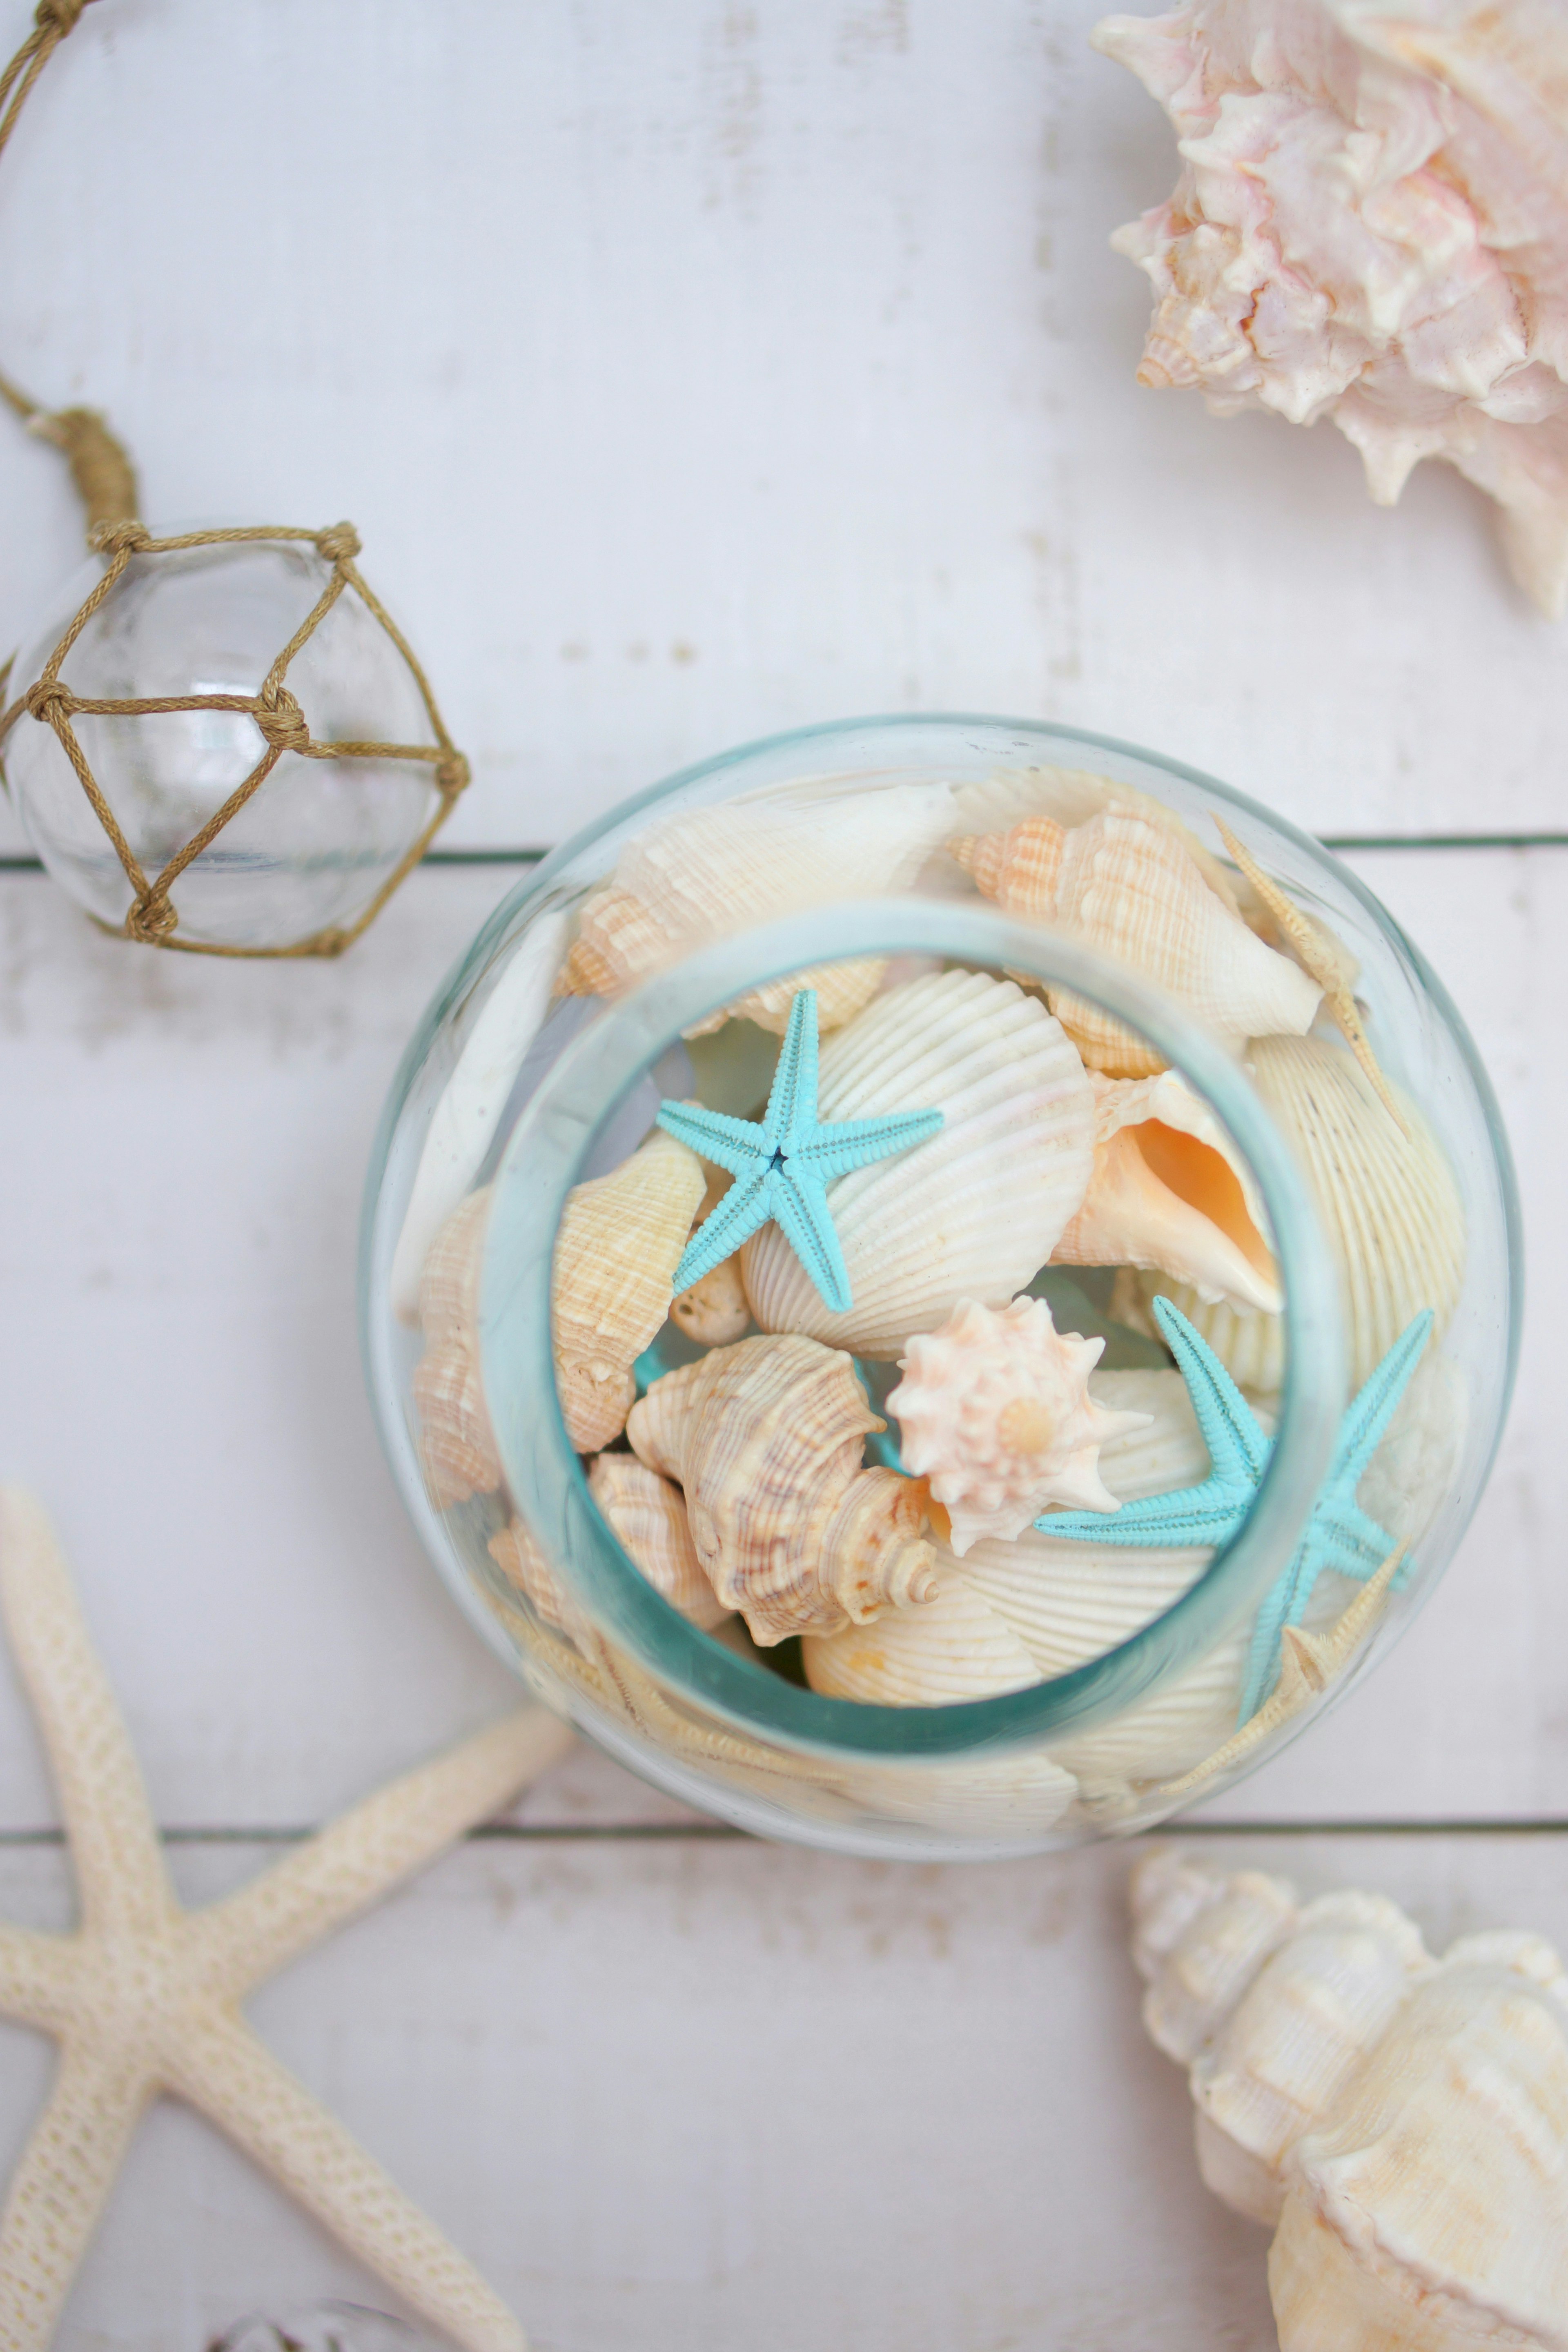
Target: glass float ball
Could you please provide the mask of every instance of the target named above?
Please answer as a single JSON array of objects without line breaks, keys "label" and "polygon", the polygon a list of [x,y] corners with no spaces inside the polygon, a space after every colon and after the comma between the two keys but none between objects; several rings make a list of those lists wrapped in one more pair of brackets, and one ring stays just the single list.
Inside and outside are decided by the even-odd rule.
[{"label": "glass float ball", "polygon": [[[362,914],[434,814],[440,800],[432,763],[390,759],[304,757],[286,750],[259,789],[171,886],[179,941],[254,951],[283,949]],[[134,557],[66,655],[58,676],[74,695],[96,700],[255,694],[331,581],[332,566],[310,541],[218,544]],[[243,711],[202,709],[128,715],[78,712],[71,721],[88,764],[150,883],[255,769],[267,746],[256,719]],[[395,640],[349,585],[289,663],[285,677],[314,741],[433,746],[437,739],[417,683]],[[22,711],[4,742],[5,774],[35,850],[57,882],[101,923],[119,929],[137,895],[52,726]],[[96,555],[73,577],[11,668],[10,699],[38,679],[74,616],[102,577],[108,559]]]}]

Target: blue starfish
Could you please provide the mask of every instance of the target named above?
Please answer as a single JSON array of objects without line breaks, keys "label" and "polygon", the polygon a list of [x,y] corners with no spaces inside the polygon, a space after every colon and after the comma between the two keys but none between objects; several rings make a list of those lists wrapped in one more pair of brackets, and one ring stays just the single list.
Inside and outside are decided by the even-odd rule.
[{"label": "blue starfish", "polygon": [[[1183,1315],[1166,1298],[1155,1298],[1153,1311],[1181,1370],[1210,1459],[1210,1475],[1197,1486],[1123,1504],[1114,1514],[1047,1513],[1034,1524],[1053,1538],[1139,1547],[1221,1546],[1235,1537],[1247,1515],[1274,1446],[1221,1362]],[[1326,1568],[1362,1581],[1373,1573],[1394,1549],[1394,1539],[1355,1503],[1355,1489],[1390,1421],[1426,1344],[1434,1320],[1429,1309],[1416,1318],[1375,1370],[1344,1415],[1326,1477],[1297,1550],[1260,1605],[1247,1654],[1239,1719],[1244,1725],[1261,1706],[1278,1676],[1283,1628],[1300,1622],[1320,1573]]]},{"label": "blue starfish", "polygon": [[674,1277],[677,1292],[691,1286],[769,1220],[777,1223],[831,1311],[845,1313],[852,1303],[847,1269],[826,1202],[826,1185],[834,1178],[910,1148],[933,1135],[944,1122],[941,1109],[920,1110],[872,1118],[820,1124],[817,1119],[817,1024],[816,991],[807,989],[795,992],[763,1119],[760,1124],[689,1104],[663,1101],[657,1122],[668,1133],[731,1172],[736,1180],[688,1244]]}]

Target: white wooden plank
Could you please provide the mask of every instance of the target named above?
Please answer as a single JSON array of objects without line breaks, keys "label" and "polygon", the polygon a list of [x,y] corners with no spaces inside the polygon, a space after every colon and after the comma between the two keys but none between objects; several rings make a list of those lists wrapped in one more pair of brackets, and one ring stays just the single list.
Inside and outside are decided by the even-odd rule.
[{"label": "white wooden plank", "polygon": [[[102,404],[138,453],[153,516],[359,521],[369,571],[416,637],[478,775],[451,839],[547,842],[660,773],[742,739],[854,710],[962,708],[1042,714],[1158,746],[1258,793],[1319,831],[1559,826],[1568,682],[1561,634],[1526,610],[1501,573],[1480,496],[1439,468],[1422,468],[1395,515],[1372,509],[1347,444],[1256,415],[1220,425],[1194,399],[1135,387],[1148,289],[1106,238],[1173,184],[1174,146],[1153,101],[1086,43],[1101,0],[1018,0],[976,11],[927,0],[808,0],[761,11],[712,0],[500,10],[481,0],[344,0],[214,11],[193,0],[108,0],[50,67],[0,171],[0,361],[47,399]],[[6,547],[0,639],[13,644],[77,560],[75,510],[55,459],[6,423],[0,446]]]},{"label": "white wooden plank", "polygon": [[[1270,2352],[1263,2232],[1221,2209],[1196,2179],[1184,2078],[1144,2040],[1124,1939],[1124,1847],[1041,1864],[971,1870],[872,1866],[734,1843],[571,1843],[545,1847],[474,1843],[261,1993],[252,2013],[273,2047],[352,2126],[515,2302],[540,2352],[832,2352],[851,2342],[874,2352],[1066,2352],[1158,2343],[1163,2352]],[[76,2352],[190,2352],[244,2309],[375,2289],[193,2117],[165,2107],[143,2128],[71,2306],[62,2339]],[[1527,1926],[1568,1945],[1568,1839],[1340,1837],[1211,1842],[1216,1860],[1285,1870],[1311,1893],[1345,1884],[1382,1889],[1410,1905],[1436,1948],[1479,1926]],[[0,2167],[10,2162],[47,2078],[43,2046],[8,2029],[0,2039]],[[0,1851],[0,1914],[55,1925],[64,1912],[60,1856]],[[265,1855],[237,1848],[176,1856],[189,1900],[245,1876]]]},{"label": "white wooden plank", "polygon": [[[258,1825],[313,1820],[361,1785],[480,1717],[510,1686],[447,1604],[394,1498],[363,1402],[353,1330],[353,1245],[362,1172],[383,1094],[424,997],[502,887],[495,871],[426,870],[342,965],[247,967],[133,953],[95,934],[37,877],[0,880],[0,1087],[10,1108],[0,1166],[0,1273],[9,1314],[0,1382],[0,1465],[39,1485],[61,1517],[94,1624],[131,1714],[161,1811],[173,1822]],[[1554,1664],[1568,1644],[1568,1612],[1554,1537],[1564,1509],[1558,1329],[1566,1285],[1558,1202],[1563,1110],[1549,1068],[1568,910],[1568,853],[1400,853],[1362,862],[1418,940],[1430,941],[1474,1024],[1514,1131],[1531,1234],[1532,1302],[1519,1402],[1499,1472],[1451,1575],[1405,1642],[1333,1719],[1223,1801],[1229,1819],[1534,1818],[1568,1811],[1568,1748]],[[680,1816],[612,1766],[584,1757],[530,1800],[530,1818],[568,1825]],[[54,1818],[30,1731],[18,1705],[0,1706],[0,1824],[26,1827]]]}]

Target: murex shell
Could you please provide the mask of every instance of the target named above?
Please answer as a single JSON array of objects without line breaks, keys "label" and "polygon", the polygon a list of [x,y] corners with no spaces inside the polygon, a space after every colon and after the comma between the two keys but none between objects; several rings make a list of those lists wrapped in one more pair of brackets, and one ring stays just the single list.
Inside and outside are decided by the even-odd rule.
[{"label": "murex shell", "polygon": [[1568,583],[1568,12],[1549,0],[1192,0],[1160,17],[1110,16],[1095,32],[1095,44],[1139,77],[1175,124],[1184,165],[1173,195],[1111,241],[1152,279],[1158,303],[1138,378],[1150,387],[1197,387],[1218,415],[1258,406],[1303,425],[1327,415],[1361,452],[1373,499],[1391,506],[1419,460],[1443,458],[1500,503],[1504,543],[1515,577],[1548,614],[1561,616]]},{"label": "murex shell", "polygon": [[[618,860],[611,881],[586,899],[561,985],[566,992],[609,995],[712,938],[833,900],[892,894],[907,887],[942,838],[951,820],[952,787],[941,782],[891,783],[874,791],[804,786],[750,794],[721,805],[680,811],[633,838]],[[863,958],[810,970],[753,990],[691,1033],[715,1028],[732,1013],[783,1034],[795,992],[806,986],[817,990],[819,1026],[826,1031],[840,1024],[869,1000],[885,970],[882,959]]]},{"label": "murex shell", "polygon": [[901,1460],[947,1513],[951,1549],[960,1559],[980,1537],[1016,1538],[1049,1503],[1109,1513],[1118,1507],[1096,1468],[1100,1447],[1111,1438],[1145,1426],[1146,1415],[1110,1412],[1089,1397],[1088,1378],[1104,1349],[1105,1340],[1057,1333],[1047,1302],[1025,1296],[999,1313],[965,1300],[935,1333],[912,1335],[900,1367],[905,1376],[887,1398],[888,1410],[900,1423]]},{"label": "murex shell", "polygon": [[706,1187],[698,1157],[676,1140],[658,1131],[616,1171],[573,1188],[563,1211],[556,1242],[552,1277],[552,1343],[559,1396],[569,1438],[580,1452],[601,1449],[620,1433],[637,1392],[631,1367],[665,1322],[671,1302],[675,1272]]},{"label": "murex shell", "polygon": [[886,1426],[869,1409],[848,1357],[802,1336],[757,1337],[718,1349],[656,1381],[628,1416],[627,1435],[640,1461],[682,1486],[697,1558],[724,1608],[739,1610],[758,1643],[767,1647],[805,1630],[830,1631],[927,1598],[933,1588],[931,1547],[921,1538],[924,1491],[891,1470],[862,1468],[863,1436]]},{"label": "murex shell", "polygon": [[[1322,1037],[1258,1036],[1251,1044],[1247,1064],[1257,1090],[1300,1164],[1341,1276],[1352,1389],[1364,1382],[1415,1316],[1426,1307],[1435,1311],[1439,1337],[1458,1300],[1465,1271],[1465,1217],[1452,1169],[1424,1117],[1407,1095],[1393,1090],[1406,1130],[1396,1126],[1349,1051]],[[1205,1303],[1191,1286],[1160,1275],[1139,1278],[1145,1297],[1158,1292],[1173,1299],[1244,1387],[1277,1391],[1284,1374],[1283,1318]]]},{"label": "murex shell", "polygon": [[[960,837],[952,845],[954,856],[1005,911],[1029,920],[1050,923],[1157,985],[1235,1053],[1254,1034],[1305,1032],[1314,1016],[1322,991],[1298,965],[1262,942],[1237,912],[1234,898],[1217,892],[1173,827],[1127,803],[1112,803],[1088,821],[1063,830],[1049,815],[1026,818],[1003,835]],[[1151,1042],[1087,999],[1051,989],[1051,1006],[1089,1066],[1123,1078],[1153,1075],[1165,1066]]]},{"label": "murex shell", "polygon": [[731,1613],[718,1598],[697,1557],[689,1527],[685,1502],[679,1489],[631,1454],[601,1454],[589,1467],[589,1489],[609,1526],[637,1569],[670,1604],[705,1631],[712,1629]]},{"label": "murex shell", "polygon": [[1134,1958],[1149,1983],[1143,2021],[1159,2047],[1189,2068],[1200,2169],[1210,2189],[1242,2212],[1276,2227],[1268,2279],[1282,2352],[1560,2352],[1568,2339],[1568,1979],[1553,1949],[1529,1933],[1469,1935],[1434,1960],[1412,1920],[1384,1896],[1342,1891],[1301,1906],[1290,1883],[1253,1871],[1226,1875],[1164,1849],[1149,1856],[1133,1874]]},{"label": "murex shell", "polygon": [[943,1129],[918,1148],[837,1179],[828,1198],[853,1295],[848,1313],[832,1313],[777,1227],[764,1226],[742,1250],[742,1273],[754,1318],[763,1331],[800,1331],[867,1357],[896,1358],[912,1332],[934,1330],[964,1297],[1002,1308],[1039,1271],[1084,1195],[1092,1164],[1093,1097],[1079,1056],[1043,1004],[1010,982],[958,971],[919,978],[879,997],[820,1050],[818,1106],[823,1121],[866,1118],[914,1108],[941,1108]]}]

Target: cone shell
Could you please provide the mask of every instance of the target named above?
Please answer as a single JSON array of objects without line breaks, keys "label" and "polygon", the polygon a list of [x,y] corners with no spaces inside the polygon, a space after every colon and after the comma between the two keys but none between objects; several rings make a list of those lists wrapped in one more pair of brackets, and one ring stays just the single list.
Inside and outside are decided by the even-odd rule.
[{"label": "cone shell", "polygon": [[1201,1300],[1278,1315],[1283,1302],[1269,1242],[1267,1214],[1249,1168],[1207,1106],[1175,1071],[1168,1070],[1147,1079],[1118,1081],[1092,1073],[1098,1108],[1094,1170],[1084,1202],[1053,1252],[1053,1263],[1145,1267],[1190,1285]]},{"label": "cone shell", "polygon": [[1087,1075],[1075,1050],[1038,999],[985,974],[953,971],[918,979],[880,997],[821,1049],[818,1114],[824,1121],[869,1118],[913,1108],[942,1108],[943,1129],[916,1149],[849,1173],[831,1184],[827,1199],[849,1278],[854,1305],[842,1316],[828,1309],[777,1227],[764,1226],[742,1249],[742,1275],[753,1315],[763,1331],[800,1331],[868,1357],[896,1358],[911,1333],[936,1329],[964,1297],[1004,1307],[1041,1267],[1085,1194],[1092,1159],[1093,1103]]},{"label": "cone shell", "polygon": [[658,1131],[617,1170],[573,1189],[563,1214],[555,1249],[552,1280],[553,1350],[559,1396],[569,1437],[579,1452],[601,1449],[621,1433],[637,1391],[631,1367],[665,1322],[672,1300],[675,1271],[706,1188],[701,1164],[686,1147]]},{"label": "cone shell", "polygon": [[759,1337],[717,1350],[657,1381],[631,1412],[626,1432],[640,1460],[682,1486],[697,1557],[724,1607],[740,1610],[758,1644],[769,1646],[796,1633],[836,1629],[926,1597],[932,1585],[931,1547],[920,1538],[924,1498],[919,1486],[890,1471],[861,1468],[863,1436],[885,1426],[869,1410],[848,1358],[804,1338]]},{"label": "cone shell", "polygon": [[[562,984],[567,992],[609,995],[716,937],[828,901],[893,894],[908,887],[951,826],[952,789],[942,782],[908,782],[847,792],[800,787],[750,795],[721,805],[680,811],[630,841],[609,884],[586,900]],[[842,1024],[868,1002],[879,982],[884,962],[872,957],[826,965],[755,989],[692,1034],[718,1026],[729,1015],[746,1017],[782,1035],[795,992],[814,986],[823,1031]]]},{"label": "cone shell", "polygon": [[[1363,1383],[1416,1315],[1430,1307],[1440,1338],[1463,1286],[1466,1252],[1464,1214],[1453,1171],[1430,1128],[1408,1095],[1394,1090],[1407,1132],[1401,1133],[1348,1050],[1321,1037],[1258,1036],[1250,1045],[1248,1061],[1255,1086],[1301,1166],[1341,1277],[1352,1390]],[[1144,1297],[1170,1296],[1245,1388],[1277,1391],[1284,1377],[1284,1334],[1281,1318],[1207,1305],[1187,1286],[1152,1275],[1140,1279]]]},{"label": "cone shell", "polygon": [[742,1277],[737,1254],[722,1261],[700,1280],[674,1298],[670,1309],[670,1318],[687,1337],[706,1348],[731,1344],[744,1335],[752,1320]]},{"label": "cone shell", "polygon": [[469,1196],[445,1222],[428,1253],[419,1287],[418,1310],[427,1346],[413,1374],[412,1394],[419,1420],[419,1448],[431,1497],[438,1510],[500,1488],[502,1475],[482,1388],[478,1356],[478,1290],[490,1194],[487,1188]]},{"label": "cone shell", "polygon": [[679,1489],[630,1454],[601,1454],[589,1468],[588,1485],[595,1500],[624,1549],[648,1581],[670,1604],[703,1630],[710,1630],[729,1615],[702,1570],[691,1540],[684,1499]]}]

